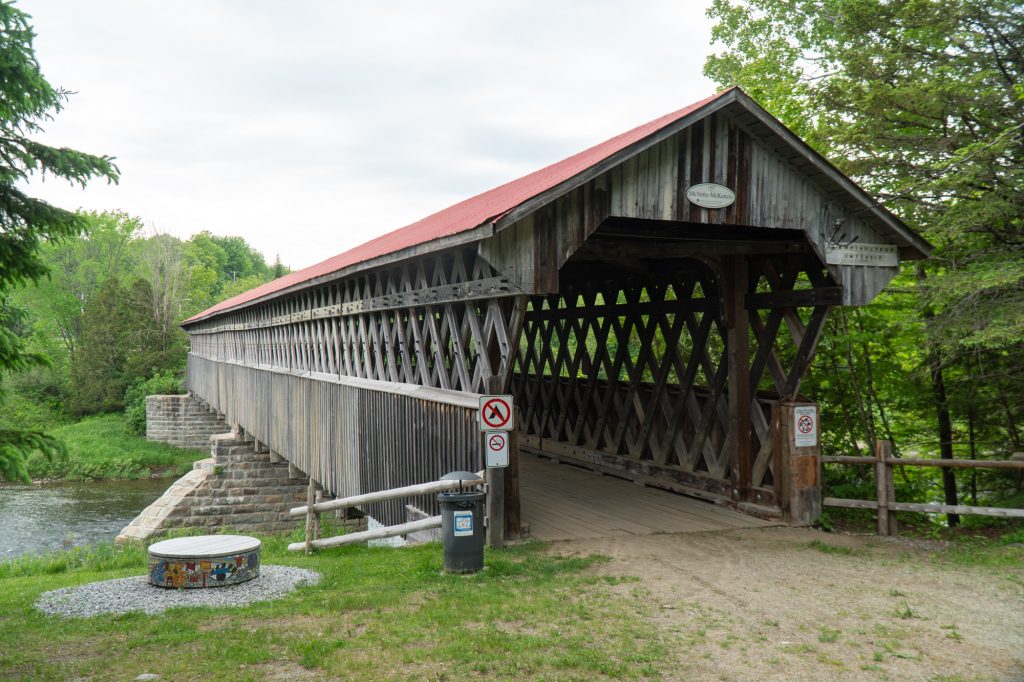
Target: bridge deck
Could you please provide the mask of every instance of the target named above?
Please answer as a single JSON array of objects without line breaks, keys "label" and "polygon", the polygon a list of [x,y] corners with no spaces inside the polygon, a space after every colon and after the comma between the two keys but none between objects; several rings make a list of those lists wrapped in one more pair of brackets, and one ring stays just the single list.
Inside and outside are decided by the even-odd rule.
[{"label": "bridge deck", "polygon": [[681,533],[768,526],[774,524],[718,505],[666,491],[645,487],[607,475],[602,476],[573,466],[522,453],[520,459],[520,491],[523,522],[529,524],[531,536],[543,540],[556,540],[664,533]]}]

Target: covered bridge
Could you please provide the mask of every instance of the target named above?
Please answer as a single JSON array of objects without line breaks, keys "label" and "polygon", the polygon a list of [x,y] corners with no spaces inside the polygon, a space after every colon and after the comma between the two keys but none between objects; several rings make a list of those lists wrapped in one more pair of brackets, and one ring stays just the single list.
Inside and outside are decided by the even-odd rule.
[{"label": "covered bridge", "polygon": [[[650,485],[702,497],[759,515],[806,521],[814,509],[794,509],[793,486],[816,490],[817,460],[797,464],[784,420],[773,407],[798,401],[800,386],[831,306],[868,304],[896,274],[899,260],[926,257],[930,246],[742,92],[734,87],[319,263],[225,301],[183,322],[191,340],[187,383],[192,393],[340,497],[431,480],[451,470],[483,468],[482,440],[476,419],[478,393],[512,393],[519,413],[519,448]],[[515,460],[503,481],[506,529],[518,532],[520,503]],[[405,521],[405,507],[387,502],[367,511],[387,524]],[[428,512],[435,503],[426,497],[416,504]]]}]

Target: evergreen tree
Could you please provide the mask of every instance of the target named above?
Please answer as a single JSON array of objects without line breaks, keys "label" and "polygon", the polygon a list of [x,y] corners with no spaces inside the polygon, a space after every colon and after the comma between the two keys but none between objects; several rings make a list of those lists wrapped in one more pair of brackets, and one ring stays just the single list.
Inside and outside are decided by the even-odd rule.
[{"label": "evergreen tree", "polygon": [[[69,92],[51,86],[42,75],[33,50],[33,33],[28,16],[8,2],[0,2],[0,376],[46,363],[46,356],[28,351],[10,325],[9,296],[13,287],[37,281],[47,273],[38,251],[43,243],[77,235],[85,228],[85,221],[75,214],[28,196],[18,185],[34,175],[51,175],[83,186],[97,176],[116,182],[118,170],[110,157],[92,155],[64,148],[56,148],[34,141],[31,137],[41,131],[41,124],[61,110]],[[24,459],[35,449],[52,454],[62,448],[57,441],[39,432],[8,429],[0,431],[0,478],[28,480]]]}]

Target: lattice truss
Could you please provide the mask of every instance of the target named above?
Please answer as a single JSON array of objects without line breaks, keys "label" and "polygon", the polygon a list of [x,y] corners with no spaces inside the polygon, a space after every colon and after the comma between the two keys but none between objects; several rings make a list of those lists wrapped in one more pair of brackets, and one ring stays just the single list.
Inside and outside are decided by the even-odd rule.
[{"label": "lattice truss", "polygon": [[507,376],[523,306],[517,288],[469,249],[457,249],[319,286],[191,327],[192,352],[212,359],[301,373],[341,375],[483,393],[484,383],[491,375]]},{"label": "lattice truss", "polygon": [[684,260],[646,277],[601,277],[565,282],[559,295],[530,297],[514,374],[514,391],[530,432],[541,437],[683,469],[709,471],[718,478],[727,474],[727,453],[723,453],[728,417],[722,395],[727,373],[721,303],[716,277],[706,265],[694,260]]},{"label": "lattice truss", "polygon": [[[772,482],[772,442],[770,424],[770,400],[763,399],[793,398],[798,395],[801,381],[811,362],[829,310],[841,301],[841,290],[818,259],[809,254],[787,256],[751,257],[749,261],[749,292],[746,298],[750,330],[750,377],[751,395],[756,396],[751,407],[754,453],[751,475],[752,486],[769,486]],[[779,331],[783,324],[788,331],[788,335]]]},{"label": "lattice truss", "polygon": [[[542,438],[621,456],[657,467],[676,469],[722,480],[730,479],[737,434],[730,427],[728,397],[729,371],[722,297],[718,278],[709,266],[693,258],[662,262],[658,270],[642,276],[616,276],[606,268],[563,278],[560,294],[529,297],[511,384],[529,433]],[[825,304],[806,311],[797,304],[809,298],[802,289],[831,286],[816,260],[799,256],[781,261],[759,260],[751,264],[747,301],[750,323],[753,462],[752,485],[771,486],[771,441],[769,421],[772,400],[796,393],[828,308]],[[785,320],[797,347],[793,350],[776,334]]]}]

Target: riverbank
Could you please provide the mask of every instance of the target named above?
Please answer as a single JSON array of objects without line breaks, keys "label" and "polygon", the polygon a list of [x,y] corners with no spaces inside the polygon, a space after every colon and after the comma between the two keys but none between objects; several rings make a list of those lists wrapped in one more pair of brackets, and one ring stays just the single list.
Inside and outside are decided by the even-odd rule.
[{"label": "riverbank", "polygon": [[28,468],[32,481],[135,479],[155,477],[164,478],[180,476],[190,469],[194,461],[206,457],[209,453],[199,450],[183,450],[161,443],[149,441],[130,430],[126,416],[122,412],[88,417],[78,422],[49,429],[48,433],[63,441],[67,447],[67,455],[48,459],[37,453],[30,457]]},{"label": "riverbank", "polygon": [[0,531],[0,560],[31,554],[36,555],[52,551],[96,543],[110,542],[139,513],[162,495],[175,479],[144,478],[135,480],[63,481],[18,485],[10,484],[0,487]]}]

